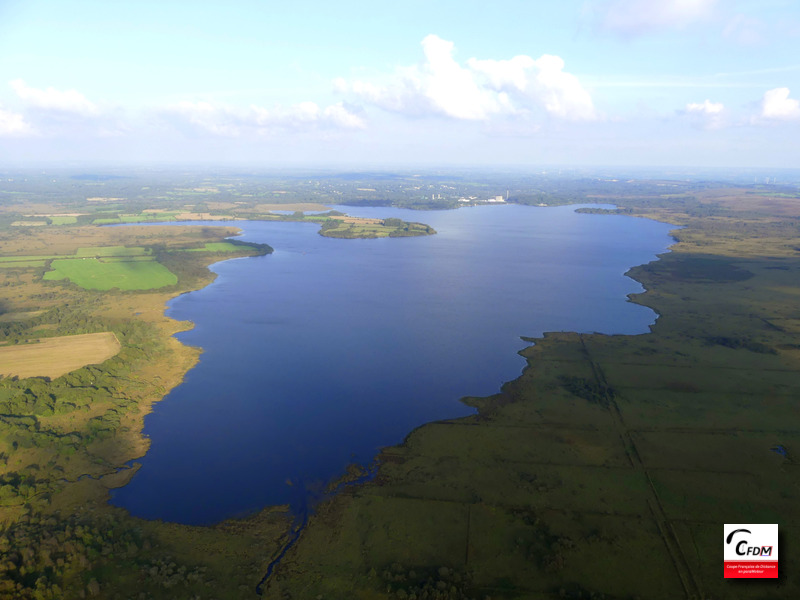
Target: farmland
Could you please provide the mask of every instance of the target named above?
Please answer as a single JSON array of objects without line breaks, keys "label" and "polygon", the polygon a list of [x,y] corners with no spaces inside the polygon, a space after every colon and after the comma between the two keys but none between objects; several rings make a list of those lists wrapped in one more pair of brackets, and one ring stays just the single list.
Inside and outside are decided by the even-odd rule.
[{"label": "farmland", "polygon": [[53,379],[87,365],[98,364],[116,355],[122,348],[113,331],[30,340],[28,344],[9,346],[0,346],[0,375],[7,377],[16,376],[20,378],[35,377],[46,377]]},{"label": "farmland", "polygon": [[93,258],[52,260],[51,270],[44,274],[44,281],[67,280],[85,289],[94,290],[108,290],[115,288],[122,290],[142,290],[155,289],[175,284],[178,278],[165,267],[153,259],[143,261],[139,260],[108,260]]}]

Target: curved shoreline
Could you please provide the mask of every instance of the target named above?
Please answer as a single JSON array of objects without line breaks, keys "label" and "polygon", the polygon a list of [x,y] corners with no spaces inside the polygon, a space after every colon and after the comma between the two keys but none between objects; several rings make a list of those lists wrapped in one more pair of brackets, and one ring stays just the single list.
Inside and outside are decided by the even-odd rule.
[{"label": "curved shoreline", "polygon": [[[532,344],[516,353],[525,358],[526,362],[519,376],[502,384],[498,392],[487,396],[465,396],[459,400],[465,404],[477,409],[477,414],[425,423],[415,427],[406,435],[401,443],[382,448],[375,457],[374,476],[365,481],[356,483],[355,487],[361,489],[351,491],[351,495],[363,493],[366,488],[373,487],[379,488],[385,483],[381,481],[381,470],[388,464],[395,462],[403,452],[409,453],[413,449],[415,437],[435,426],[445,426],[463,424],[478,426],[496,410],[516,401],[508,394],[508,389],[532,374],[534,367],[533,360],[538,353],[546,353],[551,345],[572,338],[582,340],[583,334],[571,331],[545,332],[539,337],[522,336],[521,339]],[[257,594],[262,595],[268,590],[273,578],[277,576],[282,560],[294,549],[308,529],[320,521],[325,522],[343,510],[336,503],[348,502],[340,495],[332,494],[316,507],[320,509],[321,514],[314,513],[304,516],[302,525],[276,558],[271,561],[265,575],[256,588]],[[653,325],[663,316],[656,309],[638,300],[652,291],[645,286],[644,282],[636,278],[631,272],[653,262],[661,261],[662,257],[672,253],[672,248],[678,243],[676,239],[664,252],[657,254],[653,261],[631,266],[624,274],[643,286],[643,291],[627,295],[627,301],[647,307],[656,313],[654,324],[650,326],[650,331],[639,334],[607,334],[611,336],[646,336],[653,335]],[[666,219],[658,221],[671,225]]]},{"label": "curved shoreline", "polygon": [[[154,404],[162,401],[177,387],[182,384],[187,373],[196,366],[203,351],[201,347],[184,344],[177,339],[176,334],[192,330],[196,326],[192,321],[172,319],[166,315],[169,303],[180,296],[204,289],[216,281],[217,275],[209,268],[215,264],[239,258],[247,258],[269,254],[274,250],[268,244],[248,243],[229,238],[241,235],[244,231],[235,227],[235,233],[223,239],[239,245],[265,250],[263,254],[223,257],[212,257],[203,265],[207,272],[209,280],[201,285],[192,289],[182,289],[173,294],[166,293],[161,310],[161,319],[171,332],[167,336],[167,343],[174,346],[181,356],[184,364],[179,374],[165,382],[162,395],[139,404],[139,428],[135,431],[129,431],[136,439],[132,445],[134,448],[114,471],[95,479],[104,481],[108,490],[119,488],[128,484],[138,469],[133,462],[146,455],[150,445],[149,437],[144,434],[145,418],[152,413]],[[150,224],[134,223],[136,224],[103,225],[114,227],[126,227],[141,226]],[[186,221],[185,226],[198,226],[196,222]],[[152,226],[163,226],[164,223],[153,222]],[[219,227],[231,227],[226,222]],[[111,499],[107,495],[107,502]]]},{"label": "curved shoreline", "polygon": [[[144,448],[134,456],[132,456],[125,462],[128,464],[145,455],[149,446],[149,439],[143,434],[144,426],[144,417],[152,411],[152,406],[153,402],[164,400],[167,394],[183,382],[186,373],[196,366],[199,355],[202,351],[202,348],[198,346],[191,346],[179,341],[175,337],[175,333],[187,331],[194,327],[194,323],[189,320],[183,320],[179,321],[168,317],[164,313],[163,318],[174,324],[178,324],[179,328],[175,327],[175,332],[171,335],[171,339],[182,347],[198,353],[192,358],[192,364],[186,367],[181,377],[167,390],[163,396],[150,402],[146,410],[142,415],[142,426],[139,432]],[[238,257],[223,257],[218,260],[213,260],[204,265],[212,274],[213,278],[203,286],[188,290],[183,290],[178,294],[170,297],[165,304],[163,311],[166,312],[168,303],[172,300],[180,295],[203,289],[213,283],[217,276],[209,269],[212,265],[223,262]],[[496,393],[500,393],[503,386],[522,377],[529,365],[523,364],[517,376],[501,384],[501,389]],[[420,424],[407,433],[404,438],[404,442],[418,428],[437,421],[428,421],[430,422]],[[637,292],[633,294],[628,294],[627,301],[631,301],[637,304],[641,304],[630,297],[641,294],[646,293],[646,289],[644,292]],[[130,476],[123,482],[116,480],[113,487],[120,487],[128,483]],[[539,340],[550,334],[546,333],[542,338],[521,338],[532,344],[534,339]],[[469,396],[461,398],[475,400],[479,397]],[[525,348],[516,353],[524,357]],[[627,270],[625,274],[626,275],[638,265],[635,265]],[[191,226],[197,224],[190,222],[186,222],[186,225]],[[247,245],[258,245],[248,242],[241,242]],[[266,505],[260,508],[263,509],[267,508],[273,505]],[[238,229],[237,235],[241,235],[242,230]],[[482,398],[486,399],[492,397],[494,394]],[[377,455],[379,458],[383,451],[379,451]],[[226,226],[228,223],[220,223],[221,226]],[[576,204],[577,207],[584,206],[583,204]],[[472,406],[469,402],[465,402],[466,405]],[[156,225],[164,225],[161,223],[156,223]],[[268,248],[270,247],[266,244],[262,244]],[[655,317],[658,318],[658,312]]]}]

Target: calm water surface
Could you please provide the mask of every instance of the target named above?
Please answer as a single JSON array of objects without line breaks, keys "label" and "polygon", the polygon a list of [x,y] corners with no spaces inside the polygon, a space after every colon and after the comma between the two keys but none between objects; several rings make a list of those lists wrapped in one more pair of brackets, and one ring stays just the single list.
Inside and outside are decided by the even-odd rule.
[{"label": "calm water surface", "polygon": [[626,301],[627,294],[643,291],[639,284],[623,275],[631,266],[648,262],[670,245],[669,225],[622,216],[576,214],[573,207],[543,208],[508,205],[430,212],[383,208],[340,208],[358,216],[395,217],[432,224],[439,235],[419,238],[338,241],[317,235],[318,225],[303,223],[242,222],[243,240],[268,243],[276,250],[269,256],[222,261],[211,268],[219,277],[210,287],[173,299],[167,312],[171,318],[194,321],[195,329],[177,336],[184,343],[204,348],[200,362],[145,420],[145,432],[153,443],[131,483],[113,492],[112,502],[137,516],[203,525],[249,513],[269,504],[300,503],[308,491],[341,474],[348,462],[370,463],[380,447],[399,443],[416,426],[433,420],[463,416],[473,411],[458,400],[465,395],[489,395],[520,374],[525,362],[516,353],[526,345],[520,338],[559,330],[632,334],[646,332],[657,316],[650,310]]}]

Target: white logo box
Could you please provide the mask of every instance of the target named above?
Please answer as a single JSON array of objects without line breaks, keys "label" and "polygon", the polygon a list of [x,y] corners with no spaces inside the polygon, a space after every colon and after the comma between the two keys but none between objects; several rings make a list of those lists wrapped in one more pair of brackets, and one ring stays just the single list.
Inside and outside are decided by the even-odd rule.
[{"label": "white logo box", "polygon": [[778,578],[778,524],[724,524],[724,578]]},{"label": "white logo box", "polygon": [[778,524],[724,524],[724,531],[725,540],[724,547],[724,560],[728,561],[761,560],[778,560]]}]

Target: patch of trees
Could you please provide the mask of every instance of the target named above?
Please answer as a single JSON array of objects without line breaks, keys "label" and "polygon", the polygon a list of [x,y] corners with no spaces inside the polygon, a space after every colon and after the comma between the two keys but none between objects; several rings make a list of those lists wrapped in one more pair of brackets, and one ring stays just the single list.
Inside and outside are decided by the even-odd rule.
[{"label": "patch of trees", "polygon": [[571,394],[587,401],[607,408],[615,395],[613,389],[606,385],[602,385],[593,380],[575,376],[567,375],[560,375],[558,379],[561,386]]},{"label": "patch of trees", "polygon": [[[472,589],[471,577],[467,570],[447,567],[425,567],[421,566],[408,568],[398,563],[396,563],[381,570],[379,575],[390,598],[405,600],[417,599],[434,600],[470,600],[481,596],[475,593]],[[379,574],[373,569],[369,575],[374,576]]]},{"label": "patch of trees", "polygon": [[111,597],[122,590],[127,598],[131,588],[121,590],[116,587],[126,579],[135,585],[137,591],[162,597],[166,590],[179,591],[180,597],[191,597],[205,586],[205,568],[179,565],[169,555],[161,555],[155,543],[130,520],[112,513],[85,513],[62,515],[57,512],[51,515],[27,514],[15,523],[0,531],[0,597],[17,598],[24,600],[59,600],[63,598]]},{"label": "patch of trees", "polygon": [[[232,245],[238,246],[243,249],[251,249],[256,251],[256,255],[262,255],[271,254],[274,250],[271,246],[265,243],[247,242],[235,239],[234,237],[224,240]],[[335,210],[330,212],[336,212]]]},{"label": "patch of trees", "polygon": [[[395,229],[389,233],[389,237],[407,237],[423,235],[432,235],[436,233],[434,229],[428,225],[421,223],[411,222],[407,222],[397,219],[386,219],[400,222],[394,225]],[[385,221],[384,222],[385,225],[390,226]]]},{"label": "patch of trees", "polygon": [[325,221],[321,227],[320,233],[324,234],[330,232],[331,230],[339,228],[342,221],[338,219],[334,219],[330,218]]},{"label": "patch of trees", "polygon": [[22,504],[32,496],[48,492],[52,489],[50,482],[45,479],[38,478],[32,473],[22,474],[15,472],[8,472],[0,476],[0,506],[6,506]]},{"label": "patch of trees", "polygon": [[706,345],[717,345],[733,349],[744,349],[754,353],[767,354],[778,354],[775,349],[765,344],[753,340],[749,338],[720,336],[712,336],[705,338]]},{"label": "patch of trees", "polygon": [[[0,341],[18,342],[24,339],[33,337],[40,338],[89,333],[95,333],[109,330],[107,323],[89,314],[87,309],[91,302],[88,297],[80,308],[66,304],[52,308],[46,312],[32,318],[4,323],[0,323]],[[51,326],[46,329],[36,329],[44,325]]]}]

